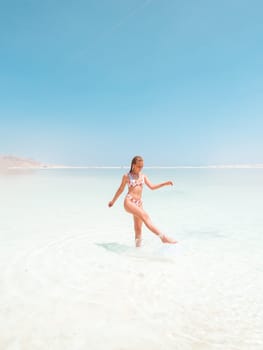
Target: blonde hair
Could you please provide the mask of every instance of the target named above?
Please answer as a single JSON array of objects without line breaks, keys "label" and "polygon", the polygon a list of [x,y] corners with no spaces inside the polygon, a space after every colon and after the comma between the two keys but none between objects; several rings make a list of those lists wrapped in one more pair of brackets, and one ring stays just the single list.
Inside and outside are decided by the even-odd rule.
[{"label": "blonde hair", "polygon": [[139,161],[143,161],[143,158],[140,156],[136,156],[132,159],[130,169],[129,173],[130,172],[131,173],[133,169],[133,165],[134,165]]}]

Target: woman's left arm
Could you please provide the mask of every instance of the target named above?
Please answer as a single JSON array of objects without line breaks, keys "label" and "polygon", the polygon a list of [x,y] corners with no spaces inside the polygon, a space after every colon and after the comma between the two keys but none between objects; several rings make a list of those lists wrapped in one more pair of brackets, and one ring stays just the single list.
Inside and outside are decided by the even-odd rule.
[{"label": "woman's left arm", "polygon": [[172,181],[168,181],[157,184],[153,184],[148,178],[147,176],[144,176],[144,180],[146,185],[152,190],[155,190],[165,186],[173,186],[173,182]]}]

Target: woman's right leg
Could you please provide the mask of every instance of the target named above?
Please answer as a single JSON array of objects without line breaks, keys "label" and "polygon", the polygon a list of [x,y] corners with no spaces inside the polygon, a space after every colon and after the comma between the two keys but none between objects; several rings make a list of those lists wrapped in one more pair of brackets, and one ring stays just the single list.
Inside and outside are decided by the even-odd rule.
[{"label": "woman's right leg", "polygon": [[126,211],[142,220],[145,225],[146,225],[148,229],[154,233],[159,236],[161,235],[161,231],[153,225],[149,216],[141,207],[139,207],[131,201],[130,200],[126,198],[124,202],[124,207],[126,210]]},{"label": "woman's right leg", "polygon": [[139,207],[127,198],[124,201],[124,207],[126,211],[137,217],[143,221],[143,222],[149,230],[158,236],[159,236],[163,243],[175,243],[178,242],[174,240],[170,238],[169,238],[163,234],[162,233],[152,222],[149,216],[144,210],[143,208]]}]

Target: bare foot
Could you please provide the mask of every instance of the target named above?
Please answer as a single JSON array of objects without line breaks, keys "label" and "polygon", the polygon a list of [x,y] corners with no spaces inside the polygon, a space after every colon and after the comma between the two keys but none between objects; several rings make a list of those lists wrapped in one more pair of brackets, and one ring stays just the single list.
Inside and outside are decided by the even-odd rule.
[{"label": "bare foot", "polygon": [[160,235],[160,239],[161,239],[163,243],[175,244],[179,242],[174,239],[169,237],[167,237],[167,236],[163,234],[164,235]]}]

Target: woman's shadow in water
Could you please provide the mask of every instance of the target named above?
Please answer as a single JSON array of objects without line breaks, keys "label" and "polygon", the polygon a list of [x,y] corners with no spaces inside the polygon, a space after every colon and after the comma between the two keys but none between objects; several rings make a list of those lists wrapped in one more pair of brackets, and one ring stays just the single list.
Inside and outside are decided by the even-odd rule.
[{"label": "woman's shadow in water", "polygon": [[115,242],[109,242],[105,243],[96,243],[97,246],[102,247],[106,250],[111,252],[119,254],[124,253],[130,251],[134,251],[135,248],[133,247],[122,244]]},{"label": "woman's shadow in water", "polygon": [[103,248],[107,251],[113,253],[131,257],[136,258],[164,262],[174,262],[174,258],[177,257],[180,252],[176,246],[172,245],[164,244],[157,248],[149,247],[145,249],[141,248],[137,248],[134,246],[130,246],[122,244],[115,242],[103,242],[101,243],[94,243],[98,246]]}]

